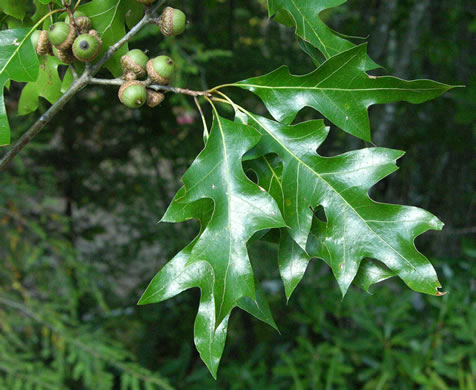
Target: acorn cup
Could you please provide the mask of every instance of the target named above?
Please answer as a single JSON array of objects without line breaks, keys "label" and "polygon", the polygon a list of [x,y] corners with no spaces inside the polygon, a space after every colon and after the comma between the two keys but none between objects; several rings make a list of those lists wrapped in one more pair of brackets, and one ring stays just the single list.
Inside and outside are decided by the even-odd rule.
[{"label": "acorn cup", "polygon": [[75,58],[83,62],[92,62],[98,56],[101,51],[102,45],[102,41],[95,30],[90,30],[89,34],[82,34],[77,37],[74,42],[72,48],[73,53]]},{"label": "acorn cup", "polygon": [[172,76],[175,69],[175,65],[173,61],[170,57],[166,56],[159,56],[152,59],[147,62],[147,73],[150,79],[156,83],[163,85],[168,84],[171,76]]},{"label": "acorn cup", "polygon": [[58,22],[51,25],[48,32],[48,36],[49,40],[53,46],[60,50],[70,49],[76,37],[76,30],[73,25],[62,22]]},{"label": "acorn cup", "polygon": [[[91,28],[91,21],[89,17],[84,13],[80,11],[76,11],[73,15],[74,21],[75,24],[81,34],[87,33]],[[65,23],[70,23],[70,19],[68,14],[65,19]]]},{"label": "acorn cup", "polygon": [[165,95],[159,92],[158,92],[148,89],[147,92],[147,105],[151,108],[153,108],[157,106],[162,103],[162,102],[165,98]]},{"label": "acorn cup", "polygon": [[128,80],[132,80],[146,76],[146,66],[148,59],[147,55],[141,50],[137,49],[132,49],[128,53],[121,57],[121,64],[123,71],[124,79]]},{"label": "acorn cup", "polygon": [[31,41],[36,52],[39,56],[43,56],[44,55],[49,54],[53,55],[52,48],[51,44],[48,38],[48,32],[45,30],[36,30],[32,33],[31,37]]},{"label": "acorn cup", "polygon": [[180,34],[184,32],[186,23],[186,16],[181,10],[170,7],[166,7],[160,17],[158,23],[162,34],[167,37],[171,36],[175,36]]},{"label": "acorn cup", "polygon": [[126,106],[130,108],[135,109],[140,107],[144,105],[147,101],[147,90],[145,86],[139,81],[132,80],[124,82],[120,88],[118,93],[120,101]]},{"label": "acorn cup", "polygon": [[71,48],[64,50],[57,49],[56,47],[53,47],[53,52],[56,57],[62,62],[65,64],[69,65],[75,62],[76,60],[71,49]]}]

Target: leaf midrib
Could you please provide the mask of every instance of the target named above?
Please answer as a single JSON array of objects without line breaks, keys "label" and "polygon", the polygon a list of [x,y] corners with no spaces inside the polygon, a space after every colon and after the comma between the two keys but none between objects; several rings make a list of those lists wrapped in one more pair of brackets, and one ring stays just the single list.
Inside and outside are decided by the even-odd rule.
[{"label": "leaf midrib", "polygon": [[[227,222],[229,245],[229,249],[227,267],[225,271],[224,282],[222,297],[220,304],[219,310],[217,314],[217,318],[221,318],[221,313],[227,288],[227,279],[230,265],[231,261],[232,245],[233,241],[231,235],[231,203],[229,198],[227,203],[228,215]],[[215,112],[216,117],[218,125],[222,139],[224,156],[225,163],[226,177],[227,194],[228,198],[231,197],[230,178],[230,172],[228,162],[228,156],[224,133],[221,121],[219,116],[217,112]]]},{"label": "leaf midrib", "polygon": [[[327,49],[328,48],[321,39],[319,35],[305,16],[301,11],[299,7],[296,4],[294,0],[291,0],[291,1],[299,14],[300,14],[303,19],[303,25],[305,26],[306,24],[310,26],[311,29],[314,33],[325,51],[325,54],[326,58],[332,57],[331,56]],[[304,29],[304,39],[307,40],[306,35]],[[295,20],[296,24],[296,28],[297,26],[297,20]],[[332,48],[332,49],[336,50],[333,48]]]},{"label": "leaf midrib", "polygon": [[415,272],[419,273],[416,267],[415,268],[408,259],[401,254],[367,224],[367,221],[356,211],[336,189],[319,174],[297,156],[277,139],[272,132],[270,132],[250,113],[246,111],[247,114],[262,128],[287,152],[301,164],[311,171],[311,172],[330,187],[342,200],[347,206],[357,214],[362,221],[367,227],[371,231],[394,252],[406,262]]},{"label": "leaf midrib", "polygon": [[328,91],[353,92],[383,91],[396,91],[418,92],[422,92],[438,90],[445,89],[441,87],[427,88],[410,89],[412,88],[396,88],[392,87],[382,88],[358,88],[354,89],[346,88],[326,88],[291,86],[268,86],[253,84],[247,84],[240,83],[236,84],[230,84],[230,86],[243,87],[259,89],[269,89],[273,90],[280,89],[305,90]]},{"label": "leaf midrib", "polygon": [[22,47],[24,43],[29,35],[29,33],[27,33],[18,46],[17,46],[12,43],[16,48],[10,57],[9,57],[4,66],[0,71],[0,76],[6,70],[8,66],[11,62],[14,57],[15,57]]}]

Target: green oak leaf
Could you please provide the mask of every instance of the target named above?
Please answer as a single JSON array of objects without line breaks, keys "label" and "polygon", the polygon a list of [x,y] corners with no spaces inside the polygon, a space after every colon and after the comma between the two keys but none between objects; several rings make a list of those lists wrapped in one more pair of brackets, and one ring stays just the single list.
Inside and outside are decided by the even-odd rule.
[{"label": "green oak leaf", "polygon": [[388,279],[397,275],[380,262],[368,259],[364,259],[361,264],[358,272],[354,280],[354,284],[355,284],[364,290],[370,293],[370,287],[373,285]]},{"label": "green oak leaf", "polygon": [[[344,296],[356,276],[363,258],[377,259],[397,275],[413,290],[434,295],[441,294],[438,290],[441,286],[430,262],[415,248],[414,239],[429,229],[440,230],[444,225],[434,216],[426,211],[413,207],[378,203],[370,199],[368,192],[372,186],[397,169],[395,162],[404,152],[382,148],[368,148],[350,152],[330,158],[320,156],[315,152],[327,137],[329,130],[322,121],[311,121],[292,126],[284,125],[253,114],[247,113],[263,136],[256,148],[263,155],[274,153],[283,160],[282,189],[283,207],[281,211],[288,227],[287,231],[298,246],[310,256],[321,258],[330,265]],[[290,280],[288,294],[302,275],[303,260],[298,258],[296,263],[301,271],[286,278]],[[322,206],[326,215],[327,223],[313,217],[313,209]],[[281,262],[282,273],[286,273],[290,265]],[[283,249],[290,253],[294,248],[289,247]]]},{"label": "green oak leaf", "polygon": [[380,77],[370,76],[365,73],[366,43],[339,54],[328,60],[313,72],[303,76],[290,75],[288,68],[284,66],[266,75],[242,81],[231,85],[247,89],[260,97],[274,118],[278,121],[289,125],[301,109],[307,106],[314,108],[326,118],[346,132],[367,141],[371,141],[369,117],[367,110],[370,105],[403,101],[418,104],[436,97],[454,87],[428,80],[405,81],[394,77],[386,76]]},{"label": "green oak leaf", "polygon": [[[94,29],[96,29],[103,42],[102,52],[104,53],[108,47],[120,40],[126,34],[126,25],[130,15],[134,15],[134,21],[137,21],[137,15],[143,15],[144,11],[144,6],[135,0],[94,0],[78,8],[87,14],[90,18]],[[128,44],[123,45],[105,65],[115,77],[121,75],[122,71],[120,63],[120,59],[128,50]]]},{"label": "green oak leaf", "polygon": [[160,271],[142,297],[138,304],[158,302],[171,297],[188,288],[197,287],[201,288],[201,301],[195,325],[195,343],[200,354],[213,376],[216,376],[225,341],[228,318],[233,308],[238,306],[275,327],[269,308],[254,277],[247,251],[246,244],[256,231],[285,226],[278,207],[272,197],[247,178],[241,164],[242,156],[260,141],[260,133],[251,127],[223,119],[216,112],[210,136],[206,146],[182,178],[184,185],[172,202],[161,221],[168,222],[179,222],[192,218],[202,220],[202,230],[199,236]]},{"label": "green oak leaf", "polygon": [[27,0],[0,0],[0,11],[4,12],[5,14],[13,17],[19,20],[23,20],[25,16],[26,10],[26,6]]},{"label": "green oak leaf", "polygon": [[52,104],[56,102],[62,95],[61,87],[62,83],[58,73],[58,67],[61,63],[56,57],[50,56],[44,56],[41,60],[40,70],[38,78],[35,82],[30,82],[26,84],[21,94],[18,106],[18,115],[25,115],[37,110],[39,101],[39,97],[42,97]]},{"label": "green oak leaf", "polygon": [[37,56],[30,39],[30,29],[20,28],[0,31],[0,126],[0,146],[4,146],[10,144],[10,129],[5,106],[3,93],[4,87],[8,80],[12,80],[21,82],[36,81],[39,71],[39,64]]},{"label": "green oak leaf", "polygon": [[[285,294],[288,301],[305,274],[308,265],[311,258],[293,239],[286,228],[281,228],[280,233],[278,259],[279,268],[281,277],[285,290]],[[284,194],[282,180],[283,164],[277,155],[267,155],[246,162],[245,167],[254,172],[258,180],[258,184],[271,194],[283,211],[284,207]],[[378,283],[396,275],[381,263],[368,259],[364,259],[361,264],[353,283],[368,292],[371,285]]]},{"label": "green oak leaf", "polygon": [[[344,4],[347,0],[268,0],[269,16],[277,15],[277,21],[288,26],[292,25],[296,26],[296,34],[303,40],[316,48],[328,59],[355,46],[353,43],[345,39],[346,36],[338,33],[329,28],[319,17],[320,13],[328,9]],[[379,66],[365,54],[364,66],[364,70],[372,70]],[[309,54],[314,61],[317,59],[311,50],[304,45],[300,45],[307,54]]]}]

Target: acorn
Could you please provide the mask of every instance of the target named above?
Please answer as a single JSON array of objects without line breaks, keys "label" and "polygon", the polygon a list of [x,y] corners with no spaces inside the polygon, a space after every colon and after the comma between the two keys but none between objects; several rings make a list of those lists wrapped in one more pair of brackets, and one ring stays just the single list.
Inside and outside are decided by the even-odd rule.
[{"label": "acorn", "polygon": [[[86,33],[90,30],[91,26],[91,21],[89,17],[84,13],[80,11],[76,11],[73,15],[74,21],[81,34]],[[65,19],[65,23],[70,23],[70,19],[68,14]]]},{"label": "acorn", "polygon": [[73,25],[62,22],[58,22],[51,25],[48,32],[48,36],[49,40],[56,48],[60,50],[64,50],[69,49],[72,45],[75,39],[76,35],[76,30]]},{"label": "acorn", "polygon": [[135,0],[138,2],[144,4],[148,6],[156,2],[156,0]]},{"label": "acorn", "polygon": [[48,32],[44,30],[36,30],[32,33],[31,37],[31,41],[36,52],[39,56],[40,56],[48,54],[52,54],[52,49],[51,44],[48,38]]},{"label": "acorn", "polygon": [[147,105],[151,108],[153,108],[157,106],[165,99],[165,95],[159,92],[158,92],[148,89],[147,92]]},{"label": "acorn", "polygon": [[127,81],[123,83],[119,90],[119,98],[121,102],[126,106],[133,109],[138,108],[145,104],[147,100],[147,91],[145,86],[139,81],[131,80],[133,81]]},{"label": "acorn", "polygon": [[53,47],[53,52],[56,57],[63,63],[68,65],[74,63],[76,59],[75,58],[71,49],[71,48],[64,50],[57,49],[56,47]]},{"label": "acorn", "polygon": [[148,59],[147,55],[143,51],[139,49],[132,49],[128,53],[121,57],[121,64],[123,71],[125,79],[130,80],[142,77],[146,75],[146,66]]},{"label": "acorn", "polygon": [[166,7],[160,17],[158,24],[163,35],[167,37],[170,36],[175,36],[180,34],[184,32],[186,23],[186,16],[181,10],[170,7]]},{"label": "acorn", "polygon": [[152,59],[147,62],[147,72],[150,79],[159,84],[165,85],[169,83],[170,78],[175,70],[175,66],[173,61],[170,57],[166,56],[159,56],[153,59]]},{"label": "acorn", "polygon": [[101,50],[102,44],[101,39],[93,34],[80,34],[75,40],[72,47],[72,50],[75,58],[83,62],[90,62],[94,60],[99,54]]}]

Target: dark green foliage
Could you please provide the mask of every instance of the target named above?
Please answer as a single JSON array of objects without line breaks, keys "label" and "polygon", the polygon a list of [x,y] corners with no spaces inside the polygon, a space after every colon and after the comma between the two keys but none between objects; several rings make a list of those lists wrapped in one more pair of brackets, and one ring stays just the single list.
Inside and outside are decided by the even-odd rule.
[{"label": "dark green foliage", "polygon": [[[385,26],[384,7],[391,2],[354,1],[320,15],[322,20],[340,31],[371,36],[370,55],[395,75],[406,78],[425,77],[469,86],[422,106],[399,104],[389,111],[382,106],[369,110],[376,145],[409,151],[400,163],[401,170],[375,186],[371,197],[382,202],[413,204],[433,211],[447,224],[443,232],[418,239],[416,245],[430,255],[449,294],[441,298],[420,296],[394,280],[372,288],[374,296],[352,287],[343,301],[327,266],[314,262],[285,308],[274,245],[248,245],[256,278],[261,281],[282,335],[238,310],[234,310],[218,382],[213,381],[193,347],[192,329],[200,292],[192,290],[165,303],[137,308],[135,304],[150,278],[198,232],[198,225],[156,224],[179,185],[178,179],[201,149],[201,129],[191,101],[181,96],[170,96],[160,111],[131,111],[117,104],[117,90],[98,87],[82,92],[8,170],[0,173],[0,295],[9,301],[0,302],[0,382],[0,388],[37,380],[55,389],[102,388],[92,382],[98,372],[118,389],[121,379],[144,389],[144,382],[127,377],[152,376],[176,389],[413,389],[473,389],[476,370],[474,350],[474,243],[470,240],[474,211],[473,136],[475,80],[470,77],[476,63],[470,51],[474,33],[469,1],[395,2],[396,8],[388,13],[387,35],[375,32]],[[156,43],[156,26],[149,26],[132,47],[157,48],[150,56],[169,53],[179,68],[174,85],[199,89],[266,74],[282,63],[289,65],[292,74],[303,74],[315,68],[305,53],[300,50],[292,31],[265,22],[265,1],[218,2],[210,0],[205,8],[201,2],[183,1],[183,7],[192,22],[180,39]],[[364,143],[332,129],[318,154],[332,156],[363,147]],[[5,96],[15,138],[22,133],[36,116],[15,118],[20,89],[14,82]],[[260,107],[258,100],[240,90],[232,92],[234,100],[247,107]],[[407,36],[419,3],[428,7],[411,40]],[[48,105],[38,97],[44,90],[38,85],[35,94],[40,113]],[[304,110],[297,116],[299,121],[317,117],[313,110]],[[63,356],[75,355],[62,372],[57,369]],[[410,51],[412,60],[406,66],[401,59]],[[14,22],[3,14],[2,28]],[[56,333],[44,324],[55,325]],[[53,82],[61,88],[61,78]]]}]

